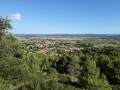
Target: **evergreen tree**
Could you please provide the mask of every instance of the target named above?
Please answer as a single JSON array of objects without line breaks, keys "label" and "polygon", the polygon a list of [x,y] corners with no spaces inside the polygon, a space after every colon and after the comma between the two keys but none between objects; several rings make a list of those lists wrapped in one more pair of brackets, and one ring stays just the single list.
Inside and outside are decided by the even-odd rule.
[{"label": "evergreen tree", "polygon": [[86,88],[90,88],[94,87],[94,90],[96,87],[96,89],[104,87],[105,89],[109,84],[109,83],[106,79],[104,75],[101,77],[103,77],[101,80],[100,75],[100,69],[96,66],[96,62],[94,60],[91,60],[87,61],[88,62],[84,65],[83,66],[83,70],[82,68],[81,73],[79,77],[79,82],[81,87]]},{"label": "evergreen tree", "polygon": [[2,18],[2,15],[0,18],[0,40],[1,40],[3,36],[7,33],[7,30],[12,29],[12,27],[10,23],[11,19],[10,21],[6,16],[6,18]]}]

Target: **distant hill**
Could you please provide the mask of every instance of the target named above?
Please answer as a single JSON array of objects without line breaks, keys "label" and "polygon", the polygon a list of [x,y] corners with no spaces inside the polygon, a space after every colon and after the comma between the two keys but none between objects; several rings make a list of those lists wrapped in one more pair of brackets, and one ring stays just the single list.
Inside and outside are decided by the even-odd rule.
[{"label": "distant hill", "polygon": [[120,38],[120,34],[14,34],[15,36],[20,37],[44,37],[42,36],[49,37],[108,37],[111,38],[109,37],[114,38]]}]

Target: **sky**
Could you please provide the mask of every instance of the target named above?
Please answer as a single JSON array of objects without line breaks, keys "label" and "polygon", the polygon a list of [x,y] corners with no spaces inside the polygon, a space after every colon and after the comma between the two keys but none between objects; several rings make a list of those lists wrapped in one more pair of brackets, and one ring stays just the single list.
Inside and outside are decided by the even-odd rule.
[{"label": "sky", "polygon": [[120,0],[0,0],[0,16],[4,17],[8,16],[9,19],[11,19],[11,23],[13,27],[13,30],[11,30],[12,33],[17,34],[120,34]]}]

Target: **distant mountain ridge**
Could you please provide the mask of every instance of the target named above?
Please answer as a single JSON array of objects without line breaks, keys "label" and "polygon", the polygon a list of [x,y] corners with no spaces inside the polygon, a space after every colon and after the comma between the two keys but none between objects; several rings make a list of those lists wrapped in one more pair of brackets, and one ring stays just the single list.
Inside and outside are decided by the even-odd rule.
[{"label": "distant mountain ridge", "polygon": [[120,39],[120,34],[14,34],[15,36],[20,37],[39,37],[43,36],[50,37],[48,36],[59,37],[117,37],[118,38],[119,37]]}]

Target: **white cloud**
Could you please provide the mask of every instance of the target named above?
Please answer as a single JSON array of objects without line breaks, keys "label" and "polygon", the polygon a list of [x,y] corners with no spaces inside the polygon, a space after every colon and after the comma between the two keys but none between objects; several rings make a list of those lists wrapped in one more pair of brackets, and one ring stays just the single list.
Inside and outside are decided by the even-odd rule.
[{"label": "white cloud", "polygon": [[21,14],[10,14],[11,18],[9,19],[16,20],[21,20]]}]

